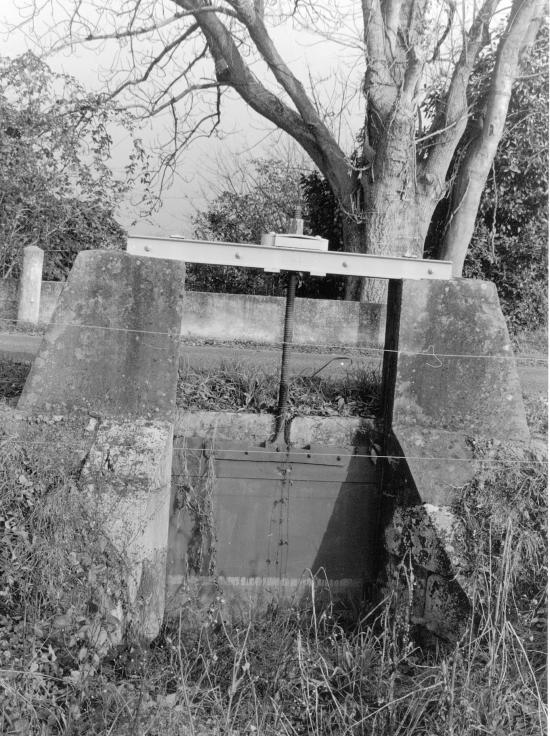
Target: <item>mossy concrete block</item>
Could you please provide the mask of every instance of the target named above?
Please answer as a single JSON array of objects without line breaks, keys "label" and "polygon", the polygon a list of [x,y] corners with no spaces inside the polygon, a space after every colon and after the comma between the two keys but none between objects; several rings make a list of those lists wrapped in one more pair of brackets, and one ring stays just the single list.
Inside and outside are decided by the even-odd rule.
[{"label": "mossy concrete block", "polygon": [[132,419],[124,420],[105,420],[98,426],[94,441],[86,459],[81,476],[87,496],[109,539],[124,559],[128,568],[127,583],[132,622],[140,633],[151,640],[158,634],[164,614],[166,563],[170,506],[173,425],[169,422]]},{"label": "mossy concrete block", "polygon": [[455,642],[464,634],[468,620],[470,603],[462,588],[457,581],[435,574],[431,574],[426,581],[425,604],[423,615],[421,619],[416,621],[426,628],[445,640]]},{"label": "mossy concrete block", "polygon": [[410,553],[412,562],[428,571],[441,575],[454,576],[457,570],[461,571],[463,576],[469,574],[469,562],[466,548],[464,523],[450,509],[427,504],[396,509],[390,526],[388,526],[385,533],[387,550],[398,560]]},{"label": "mossy concrete block", "polygon": [[425,504],[418,506],[397,508],[391,521],[385,531],[385,546],[395,564],[404,559],[410,561],[414,575],[412,618],[415,622],[438,636],[454,642],[462,635],[469,611],[469,602],[473,593],[472,586],[471,563],[469,558],[466,531],[463,521],[448,508]]},{"label": "mossy concrete block", "polygon": [[184,265],[160,260],[140,258],[119,251],[87,251],[79,254],[63,290],[17,407],[28,415],[29,424],[42,417],[52,443],[56,436],[56,416],[62,424],[79,423],[81,441],[71,440],[72,449],[63,453],[79,469],[87,498],[128,569],[127,584],[131,608],[128,614],[138,633],[149,639],[158,634],[164,611],[173,430],[184,285]]},{"label": "mossy concrete block", "polygon": [[473,436],[528,441],[529,437],[519,380],[509,336],[494,284],[475,280],[458,279],[450,282],[436,281],[404,281],[402,288],[397,363],[392,424],[458,432]]},{"label": "mossy concrete block", "polygon": [[75,410],[87,410],[105,416],[131,416],[161,420],[173,417],[178,367],[178,338],[181,328],[184,268],[178,264],[161,260],[140,258],[119,251],[86,251],[79,254],[59,299],[52,319],[30,373],[18,405],[21,409],[63,413]]}]

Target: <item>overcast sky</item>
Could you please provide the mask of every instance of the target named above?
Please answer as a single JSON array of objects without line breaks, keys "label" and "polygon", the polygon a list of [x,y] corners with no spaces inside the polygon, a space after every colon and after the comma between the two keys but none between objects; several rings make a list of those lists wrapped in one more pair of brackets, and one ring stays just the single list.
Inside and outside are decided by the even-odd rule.
[{"label": "overcast sky", "polygon": [[[222,139],[204,139],[196,141],[181,156],[173,184],[162,196],[163,207],[149,222],[142,220],[133,228],[134,232],[169,235],[175,233],[192,234],[192,216],[212,193],[220,159],[230,168],[233,157],[243,158],[269,155],[278,144],[284,147],[286,135],[275,132],[270,124],[247,107],[233,91],[226,95],[222,110],[222,128],[224,135]],[[309,72],[319,81],[317,92],[328,95],[333,87],[335,78],[349,73],[357,56],[340,45],[318,38],[303,31],[297,32],[286,27],[273,30],[273,35],[282,55],[306,86]],[[100,68],[113,65],[111,59],[82,50],[75,53],[66,53],[46,59],[54,69],[74,76],[89,89],[100,89]],[[3,37],[2,56],[14,56],[34,48],[23,33],[11,33]],[[122,138],[113,150],[113,168],[123,167],[130,142]],[[0,23],[3,31],[17,16],[15,9],[11,3],[0,10]],[[144,140],[153,140],[161,134],[167,123],[158,119],[144,131]],[[350,124],[344,123],[342,130],[343,145],[348,151],[352,144],[352,127],[357,128],[358,119],[356,115]],[[121,219],[126,226],[136,214],[127,207],[121,211]],[[300,156],[298,165],[311,165]]]}]

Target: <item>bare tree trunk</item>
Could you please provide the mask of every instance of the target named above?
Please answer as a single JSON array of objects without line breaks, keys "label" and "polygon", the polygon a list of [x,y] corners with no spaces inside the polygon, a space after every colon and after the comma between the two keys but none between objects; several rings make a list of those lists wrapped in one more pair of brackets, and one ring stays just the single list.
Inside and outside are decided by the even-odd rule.
[{"label": "bare tree trunk", "polygon": [[[367,253],[391,256],[422,256],[425,233],[419,229],[420,222],[417,215],[415,122],[415,108],[405,94],[393,106],[378,144],[372,167],[365,170],[362,177],[364,197],[365,239]],[[361,301],[385,302],[387,295],[387,281],[367,278],[362,285]]]},{"label": "bare tree trunk", "polygon": [[[344,213],[342,221],[343,249],[347,252],[360,253],[364,252],[364,224],[356,219]],[[359,300],[360,296],[360,290],[362,281],[361,277],[350,276],[346,278],[344,300],[351,301]]]}]

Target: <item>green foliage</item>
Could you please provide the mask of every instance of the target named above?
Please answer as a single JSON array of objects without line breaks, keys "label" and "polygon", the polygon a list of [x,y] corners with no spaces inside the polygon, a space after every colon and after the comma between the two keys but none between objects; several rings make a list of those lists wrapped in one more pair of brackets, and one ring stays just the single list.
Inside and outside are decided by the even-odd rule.
[{"label": "green foliage", "polygon": [[219,193],[208,209],[195,218],[195,225],[197,236],[206,239],[212,238],[230,242],[259,243],[263,233],[285,231],[288,225],[288,220],[294,216],[295,207],[301,201],[300,182],[300,173],[289,164],[276,159],[253,159],[248,166],[249,170],[241,174],[242,182],[240,186],[235,184],[233,180],[227,182],[228,187]]},{"label": "green foliage", "polygon": [[[287,232],[289,219],[293,217],[296,204],[300,202],[300,174],[291,166],[276,159],[253,159],[244,173],[227,176],[226,187],[210,203],[205,211],[198,214],[194,221],[196,238],[242,243],[260,243],[262,234],[270,232]],[[190,290],[275,295],[283,295],[286,281],[284,276],[264,273],[261,269],[249,269],[191,264],[187,268],[186,285]],[[232,180],[241,179],[240,184]]]},{"label": "green foliage", "polygon": [[[316,170],[310,174],[301,176],[301,187],[310,230],[313,234],[321,236],[329,241],[329,250],[343,250],[342,215],[327,181]],[[328,274],[324,279],[316,280],[317,293],[309,295],[330,299],[342,299],[345,292],[345,278]]]},{"label": "green foliage", "polygon": [[[341,249],[342,241],[339,225],[340,221],[334,198],[324,179],[315,173],[304,177],[298,169],[280,159],[264,159],[251,160],[244,174],[228,177],[227,187],[216,196],[204,211],[195,218],[195,234],[197,238],[246,243],[260,243],[262,234],[270,232],[287,232],[290,219],[294,216],[296,206],[301,203],[305,222],[305,234],[314,234],[329,239],[329,249]],[[199,265],[188,265],[186,285],[191,290],[282,296],[285,292],[287,278],[283,275],[267,274],[261,270]],[[343,279],[331,276],[320,278],[304,275],[297,286],[297,296],[315,298],[341,298],[344,292]],[[241,175],[241,185],[235,181]]]},{"label": "green foliage", "polygon": [[[493,175],[487,184],[480,207],[475,230],[464,271],[464,276],[491,280],[496,284],[504,311],[513,330],[532,329],[547,323],[548,219],[548,29],[545,25],[530,56],[525,60],[521,75],[514,84],[507,119],[507,126],[495,157]],[[489,54],[482,62],[473,82],[471,94],[474,99],[474,119],[483,115],[483,105],[487,94],[488,74],[494,64],[494,54]]]},{"label": "green foliage", "polygon": [[508,235],[504,233],[493,234],[482,220],[478,221],[471,243],[464,270],[464,277],[493,281],[497,288],[501,305],[511,331],[517,335],[523,330],[536,329],[547,324],[548,292],[547,286],[548,260],[547,229],[541,223],[547,221],[546,213],[542,209],[541,217],[525,223],[517,235]]},{"label": "green foliage", "polygon": [[108,104],[100,104],[97,97],[88,93],[71,77],[52,72],[46,64],[29,52],[18,58],[0,60],[0,275],[18,277],[23,249],[26,245],[38,245],[46,251],[44,273],[45,279],[58,280],[66,275],[77,252],[85,248],[121,248],[124,244],[124,232],[113,217],[116,207],[143,161],[143,152],[137,139],[124,178],[115,177],[109,166],[112,130],[115,125],[131,131],[132,119],[118,113]]}]

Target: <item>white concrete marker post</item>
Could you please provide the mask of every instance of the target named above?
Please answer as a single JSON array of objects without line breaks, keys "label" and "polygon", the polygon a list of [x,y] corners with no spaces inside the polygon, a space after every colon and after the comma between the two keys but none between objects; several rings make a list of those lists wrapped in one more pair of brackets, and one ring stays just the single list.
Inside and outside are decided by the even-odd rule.
[{"label": "white concrete marker post", "polygon": [[36,246],[28,246],[23,249],[23,261],[22,272],[19,284],[17,324],[38,324],[39,318],[44,252],[42,249]]}]

